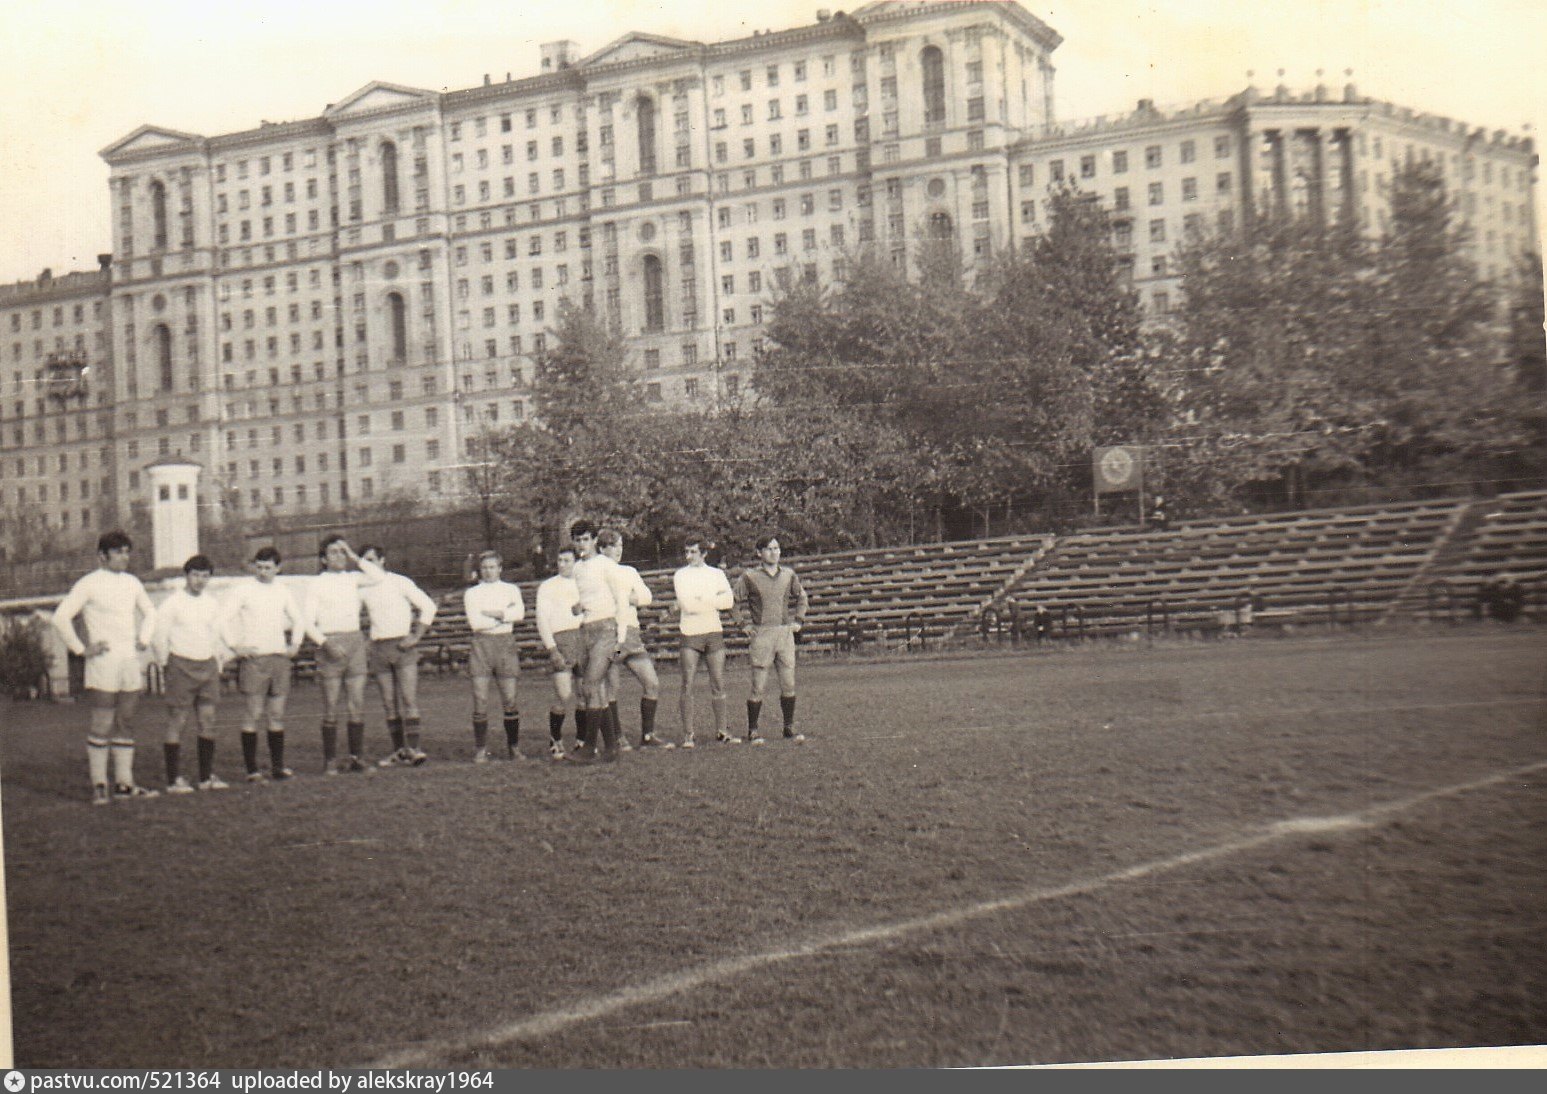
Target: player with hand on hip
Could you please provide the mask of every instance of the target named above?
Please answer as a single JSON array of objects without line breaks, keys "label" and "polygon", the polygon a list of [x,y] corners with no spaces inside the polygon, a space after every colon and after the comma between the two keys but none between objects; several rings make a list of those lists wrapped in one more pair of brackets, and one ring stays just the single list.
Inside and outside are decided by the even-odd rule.
[{"label": "player with hand on hip", "polygon": [[433,623],[437,609],[434,601],[405,575],[388,570],[385,548],[369,544],[360,553],[362,558],[380,566],[385,575],[379,583],[362,586],[360,595],[369,621],[370,639],[366,662],[382,700],[393,751],[377,763],[380,767],[423,764],[428,757],[421,749],[421,715],[417,700],[420,642]]},{"label": "player with hand on hip", "polygon": [[[599,549],[617,565],[618,571],[627,583],[629,593],[622,606],[623,640],[620,657],[615,657],[608,670],[609,718],[618,726],[619,661],[626,665],[641,684],[643,693],[640,703],[641,725],[640,747],[670,750],[675,746],[655,735],[655,722],[659,696],[659,680],[653,661],[643,640],[638,608],[652,604],[653,595],[634,567],[622,564],[623,536],[614,529],[605,529],[598,536]],[[627,751],[629,746],[619,727],[620,747]]]},{"label": "player with hand on hip", "polygon": [[[86,659],[85,689],[91,707],[87,743],[88,771],[94,805],[105,805],[115,798],[155,798],[159,792],[138,786],[134,776],[134,717],[144,684],[140,653],[149,647],[154,636],[155,610],[140,580],[128,572],[133,543],[123,531],[103,533],[98,542],[99,568],[79,579],[56,609],[51,623],[71,653]],[[77,616],[83,621],[88,641],[83,642],[74,627]],[[109,759],[114,770],[109,784]]]}]

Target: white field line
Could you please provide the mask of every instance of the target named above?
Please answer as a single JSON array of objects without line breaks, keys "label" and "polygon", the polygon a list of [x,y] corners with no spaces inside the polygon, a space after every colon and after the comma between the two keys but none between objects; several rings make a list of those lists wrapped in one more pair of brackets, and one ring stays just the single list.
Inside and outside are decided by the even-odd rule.
[{"label": "white field line", "polygon": [[[1547,705],[1547,696],[1513,699],[1477,700],[1432,703],[1292,708],[1288,707],[1256,708],[1250,712],[1253,718],[1268,716],[1348,715],[1412,712],[1486,707]],[[1034,728],[1032,723],[1007,719],[1006,721],[952,727],[952,733],[988,732]],[[1173,720],[1203,719],[1242,716],[1242,708],[1189,712],[1177,712]],[[851,739],[858,741],[869,741],[903,739],[912,736],[908,732],[859,736]],[[1149,712],[1140,722],[1164,721],[1163,712]]]},{"label": "white field line", "polygon": [[766,951],[710,962],[466,1036],[395,1052],[364,1066],[370,1068],[420,1068],[440,1066],[448,1057],[551,1036],[578,1024],[613,1014],[630,1007],[652,1004],[771,966],[828,952],[890,942],[901,937],[952,928],[964,922],[1051,901],[1084,895],[1107,887],[1214,860],[1281,841],[1375,825],[1397,815],[1435,801],[1530,778],[1547,770],[1546,760],[1464,783],[1443,787],[1340,816],[1291,818],[1225,842],[1059,886],[1034,888],[932,914],[829,934],[787,949]]}]

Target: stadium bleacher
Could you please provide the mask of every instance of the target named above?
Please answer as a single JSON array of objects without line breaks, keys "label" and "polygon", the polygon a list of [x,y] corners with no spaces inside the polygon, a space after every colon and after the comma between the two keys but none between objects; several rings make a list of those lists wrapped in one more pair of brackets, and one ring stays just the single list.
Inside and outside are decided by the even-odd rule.
[{"label": "stadium bleacher", "polygon": [[[787,559],[807,587],[812,603],[801,645],[810,651],[849,649],[850,617],[857,621],[862,648],[875,652],[968,638],[987,622],[999,625],[1012,601],[1024,621],[1038,604],[1052,615],[1055,635],[1096,637],[1158,626],[1184,631],[1227,628],[1244,596],[1260,598],[1252,625],[1299,623],[1370,623],[1411,609],[1421,616],[1427,587],[1443,580],[1459,599],[1470,597],[1479,583],[1508,576],[1530,587],[1547,578],[1547,490],[1509,494],[1490,501],[1447,499],[1180,522],[1163,531],[1135,528],[1107,529],[1058,537],[1037,535],[839,552]],[[641,613],[648,643],[659,659],[677,656],[670,568],[641,571],[656,600]],[[427,662],[444,650],[457,664],[463,662],[470,637],[459,591],[440,598],[441,612],[425,645]],[[524,658],[542,654],[533,621],[536,583],[524,583],[528,619],[516,628]],[[734,652],[745,648],[745,637],[727,620],[727,645]]]},{"label": "stadium bleacher", "polygon": [[1471,505],[1476,518],[1459,531],[1447,549],[1442,565],[1436,566],[1422,586],[1414,589],[1401,605],[1402,612],[1426,617],[1432,607],[1431,593],[1442,593],[1446,607],[1453,603],[1470,607],[1483,583],[1510,580],[1527,590],[1526,613],[1540,619],[1545,606],[1537,587],[1547,580],[1547,490],[1509,493]]},{"label": "stadium bleacher", "polygon": [[1430,560],[1467,503],[1447,500],[1184,522],[1163,531],[1132,529],[1081,533],[1062,538],[1052,552],[999,601],[1013,599],[1023,613],[1040,604],[1064,626],[1073,618],[1087,636],[1139,629],[1158,617],[1177,629],[1218,627],[1246,596],[1255,594],[1265,607],[1253,613],[1256,622],[1367,621],[1380,616]]}]

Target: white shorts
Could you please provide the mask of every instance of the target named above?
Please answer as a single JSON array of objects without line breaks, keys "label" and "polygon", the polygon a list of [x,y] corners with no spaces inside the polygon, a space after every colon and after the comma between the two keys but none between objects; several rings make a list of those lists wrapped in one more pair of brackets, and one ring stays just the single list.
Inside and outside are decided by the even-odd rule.
[{"label": "white shorts", "polygon": [[110,650],[85,660],[85,689],[106,692],[126,692],[144,690],[144,674],[138,651]]}]

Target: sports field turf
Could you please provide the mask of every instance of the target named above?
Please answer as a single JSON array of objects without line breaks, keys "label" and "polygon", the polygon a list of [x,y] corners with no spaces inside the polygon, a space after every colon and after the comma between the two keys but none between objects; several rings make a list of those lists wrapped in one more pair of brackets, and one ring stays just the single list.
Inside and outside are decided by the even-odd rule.
[{"label": "sports field turf", "polygon": [[[1525,629],[1082,649],[1031,655],[802,666],[800,714],[810,742],[628,756],[612,767],[557,766],[541,758],[547,692],[534,671],[522,684],[526,763],[472,766],[466,680],[428,680],[425,768],[321,779],[314,684],[299,687],[289,725],[296,782],[93,808],[86,803],[80,708],[26,703],[4,708],[3,830],[18,1066],[935,1066],[1541,1043],[1547,1040],[1547,663],[1541,631]],[[157,701],[147,700],[141,732],[140,781],[160,786]],[[226,699],[218,771],[237,776],[236,700]],[[676,737],[675,678],[666,676],[662,731]],[[740,725],[746,667],[732,669],[733,724]],[[370,752],[386,749],[379,711],[371,707]],[[778,703],[768,702],[763,726],[778,731]]]}]

